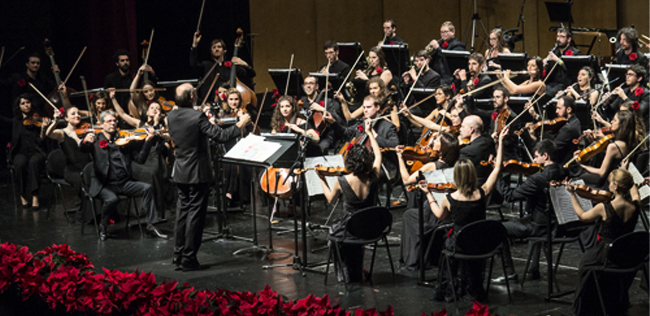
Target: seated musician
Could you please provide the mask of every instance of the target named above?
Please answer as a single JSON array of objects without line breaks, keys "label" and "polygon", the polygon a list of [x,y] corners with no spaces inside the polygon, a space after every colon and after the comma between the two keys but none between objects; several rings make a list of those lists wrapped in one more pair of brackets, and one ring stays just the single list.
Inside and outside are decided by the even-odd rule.
[{"label": "seated musician", "polygon": [[[594,71],[591,67],[587,66],[581,68],[578,73],[577,82],[564,90],[564,94],[572,96],[574,100],[583,100],[587,101],[588,105],[592,106],[597,104],[598,100],[599,92],[594,87],[595,76]],[[563,93],[562,91],[558,91],[557,96]],[[573,87],[577,84],[577,87]]]},{"label": "seated musician", "polygon": [[[481,74],[481,69],[484,62],[484,57],[479,53],[472,53],[468,58],[468,70],[462,69],[456,69],[454,73],[454,85],[459,91],[464,90],[465,92],[469,92],[488,84],[491,82],[490,76]],[[491,89],[485,89],[473,96],[473,98],[489,98],[491,95]]]},{"label": "seated musician", "polygon": [[615,62],[619,64],[636,64],[644,67],[648,67],[648,60],[644,53],[640,51],[638,37],[638,33],[636,29],[631,27],[626,27],[619,30],[616,38],[621,47],[616,52]]},{"label": "seated musician", "polygon": [[442,55],[442,50],[466,51],[466,45],[455,37],[455,27],[449,20],[442,23],[440,30],[440,40],[432,39],[426,49],[431,54],[431,68],[441,75],[441,84],[451,84],[453,79],[452,73],[453,71],[449,69],[446,59]]},{"label": "seated musician", "polygon": [[498,61],[498,56],[503,53],[506,54],[512,52],[505,46],[507,45],[503,31],[501,28],[496,28],[490,31],[489,38],[489,48],[485,52],[485,59],[486,63],[483,69],[488,71],[501,70],[502,68]]},{"label": "seated musician", "polygon": [[307,146],[306,157],[322,156],[323,155],[319,147],[319,145],[321,138],[317,131],[307,124],[307,120],[299,113],[297,104],[294,98],[290,96],[282,96],[278,101],[271,120],[272,133],[292,133],[300,135],[305,135],[310,140]]},{"label": "seated musician", "polygon": [[[375,121],[372,125],[372,130],[379,146],[382,148],[395,148],[399,143],[396,127],[386,118],[382,118]],[[336,136],[348,140],[352,139],[359,140],[365,133],[365,129],[362,124],[350,126],[346,128],[335,122],[329,126],[334,130]],[[371,96],[367,96],[364,100],[362,105],[365,119],[369,120],[373,120],[379,117],[380,109],[380,104]],[[383,162],[382,175],[386,175],[387,179],[393,179],[397,170],[397,160],[395,155],[390,152],[383,152]]]},{"label": "seated musician", "polygon": [[[336,41],[326,41],[323,47],[325,56],[330,63],[329,70],[330,73],[336,73],[340,78],[344,78],[347,76],[351,69],[349,65],[339,59],[339,47]],[[327,62],[326,62],[320,66],[320,72],[326,74]]]},{"label": "seated musician", "polygon": [[[563,61],[561,60],[562,56],[568,56],[579,55],[581,54],[580,50],[575,47],[572,36],[572,32],[566,28],[559,28],[556,33],[556,44],[543,61],[544,68],[539,67],[540,71],[545,70],[547,75],[540,74],[540,78],[550,76],[546,81],[546,95],[553,96],[559,91],[570,85],[571,81],[567,68]],[[551,74],[551,71],[557,62],[557,65]]]},{"label": "seated musician", "polygon": [[411,112],[404,104],[399,111],[405,115],[405,116],[414,126],[419,128],[423,127],[435,130],[449,131],[449,127],[443,127],[442,121],[436,123],[433,121],[440,116],[445,119],[446,112],[442,112],[447,109],[454,92],[449,85],[440,85],[437,89],[434,95],[436,102],[436,108],[424,118],[418,116],[411,113]]},{"label": "seated musician", "polygon": [[145,118],[148,110],[148,105],[154,101],[157,101],[159,96],[156,90],[155,83],[149,80],[143,81],[141,90],[138,90],[139,83],[145,71],[149,71],[151,67],[150,65],[143,65],[138,70],[130,87],[131,98],[128,104],[128,109],[129,115],[136,119]]},{"label": "seated musician", "polygon": [[380,47],[375,46],[370,49],[368,54],[369,62],[369,67],[364,71],[357,69],[355,79],[369,80],[375,77],[380,77],[384,83],[385,86],[388,86],[393,78],[393,76],[391,72],[388,68],[385,55]]},{"label": "seated musician", "polygon": [[146,107],[145,115],[141,116],[137,118],[125,112],[121,106],[120,106],[115,97],[115,91],[109,93],[109,95],[116,113],[124,122],[132,127],[136,128],[140,128],[146,126],[156,127],[165,122],[164,118],[165,116],[159,103],[152,100]]},{"label": "seated musician", "polygon": [[[620,111],[625,111],[625,110],[633,112],[635,116],[636,126],[636,130],[635,134],[638,142],[642,142],[645,138],[648,133],[648,123],[645,122],[642,114],[640,110],[640,106],[637,101],[628,100],[623,103],[619,106]],[[592,118],[602,124],[606,128],[611,128],[611,123],[604,120],[598,113],[595,112],[592,114]],[[589,142],[594,141],[595,131],[590,130],[588,129],[583,132]]]},{"label": "seated musician", "polygon": [[9,145],[9,158],[13,163],[16,179],[17,180],[23,208],[28,209],[30,206],[29,198],[31,197],[31,209],[37,212],[40,208],[39,197],[38,197],[40,186],[39,180],[45,164],[46,157],[44,143],[47,128],[50,124],[50,119],[46,117],[42,118],[41,127],[36,126],[36,121],[32,124],[25,124],[25,120],[34,118],[34,110],[32,107],[30,96],[26,94],[22,94],[14,101],[14,115],[12,133],[12,139]]},{"label": "seated musician", "polygon": [[[367,81],[366,86],[369,92],[369,96],[373,97],[376,102],[380,104],[380,112],[390,111],[392,113],[397,113],[397,108],[393,103],[387,90],[384,81],[379,77],[375,77]],[[348,103],[340,92],[336,97],[340,104],[343,115],[347,122],[365,115],[364,108],[362,105],[353,112],[349,111]],[[399,117],[396,115],[391,115],[390,119],[393,124],[398,128],[400,124]]]},{"label": "seated musician", "polygon": [[[551,207],[550,199],[547,191],[550,181],[560,181],[564,179],[564,173],[561,166],[556,161],[557,148],[551,140],[545,139],[535,145],[533,163],[542,165],[543,170],[527,177],[526,181],[514,188],[510,188],[510,180],[500,182],[505,201],[510,202],[521,200],[526,200],[526,214],[523,218],[507,221],[503,223],[508,232],[508,236],[512,238],[521,238],[546,235],[548,227],[548,216],[555,217]],[[505,267],[508,280],[517,280],[509,244],[504,242],[504,255]],[[536,248],[532,261],[532,279],[540,279],[539,266],[540,249]],[[496,284],[505,283],[505,275],[491,280]]]},{"label": "seated musician", "polygon": [[[90,108],[88,111],[84,110],[79,111],[80,115],[85,116],[93,116],[93,121],[96,122],[98,121],[101,113],[106,110],[114,110],[114,104],[110,95],[110,91],[114,91],[114,88],[110,88],[106,91],[99,91],[90,96]],[[116,100],[118,99],[117,95],[115,95]]]},{"label": "seated musician", "polygon": [[393,19],[389,19],[383,22],[383,31],[385,35],[385,39],[383,43],[380,44],[387,45],[396,45],[405,44],[406,42],[398,36],[397,36],[396,32],[396,28],[397,28],[396,24]]},{"label": "seated musician", "polygon": [[[312,111],[325,112],[324,103],[324,91],[319,91],[319,85],[316,77],[308,76],[304,78],[303,89],[306,95],[300,99],[303,103],[303,108],[308,108]],[[334,118],[341,124],[345,123],[341,104],[337,101],[328,98],[328,107],[327,111],[331,113]]]},{"label": "seated musician", "polygon": [[[440,75],[429,67],[429,58],[428,53],[424,50],[419,50],[414,56],[415,67],[407,71],[402,74],[404,86],[406,89],[410,89],[413,84],[417,88],[437,88],[440,84]],[[419,72],[422,71],[419,78],[417,77]],[[417,78],[417,83],[415,80]]]},{"label": "seated musician", "polygon": [[[63,152],[66,158],[66,164],[63,173],[65,181],[72,185],[76,192],[79,199],[82,203],[77,213],[77,218],[80,222],[85,223],[92,219],[91,209],[84,197],[81,185],[82,181],[81,177],[81,173],[86,165],[91,162],[91,157],[86,153],[81,152],[79,146],[81,139],[86,133],[95,131],[90,131],[81,130],[82,134],[78,134],[76,130],[81,128],[81,116],[77,107],[69,107],[63,115],[58,111],[54,113],[54,120],[55,124],[51,124],[48,128],[46,134],[49,137],[57,141]],[[56,129],[58,120],[63,116],[67,123],[65,128],[61,129]]]},{"label": "seated musician", "polygon": [[518,85],[512,81],[510,77],[511,73],[510,70],[506,70],[501,74],[496,75],[499,79],[503,78],[502,84],[508,91],[510,95],[532,96],[541,95],[544,93],[546,87],[542,79],[542,60],[538,57],[531,57],[527,63],[527,70],[529,73],[529,79]]},{"label": "seated musician", "polygon": [[477,185],[483,185],[492,171],[490,167],[481,165],[480,161],[487,161],[496,154],[493,140],[489,137],[483,136],[483,122],[479,116],[475,115],[469,115],[463,119],[460,129],[460,136],[464,139],[469,139],[469,144],[461,148],[459,154],[459,159],[466,159],[472,162],[475,167],[477,176]]},{"label": "seated musician", "polygon": [[618,111],[621,104],[628,100],[637,101],[645,122],[649,122],[650,116],[650,90],[645,86],[648,74],[646,68],[640,65],[632,65],[626,72],[625,82],[627,87],[625,88],[617,87],[610,93],[605,93],[603,96],[603,100],[610,100],[603,105],[606,115],[610,118]]},{"label": "seated musician", "polygon": [[[331,189],[323,176],[319,174],[324,194],[330,204],[335,203],[342,197],[345,213],[341,219],[332,225],[330,232],[331,236],[344,237],[347,223],[354,213],[365,208],[375,206],[378,198],[380,170],[382,165],[382,156],[380,152],[380,148],[370,121],[366,120],[363,129],[369,140],[371,147],[370,151],[364,144],[355,144],[347,148],[347,154],[345,158],[345,168],[351,173],[337,178]],[[344,267],[339,266],[335,260],[335,270],[339,282],[345,281],[352,282],[362,282],[363,272],[364,245],[340,244],[339,249]],[[348,235],[351,240],[355,238]],[[330,247],[335,246],[331,242]]]},{"label": "seated musician", "polygon": [[107,110],[100,115],[99,123],[104,131],[96,135],[92,133],[87,134],[79,145],[81,152],[90,153],[93,158],[94,172],[90,186],[90,196],[99,197],[103,202],[101,215],[100,236],[101,241],[108,239],[107,228],[110,218],[117,209],[118,195],[133,196],[142,196],[141,213],[146,214],[147,230],[161,238],[167,238],[165,234],[160,233],[154,225],[158,222],[158,212],[154,198],[154,194],[152,186],[146,183],[132,180],[131,169],[132,155],[134,162],[145,163],[153,142],[150,141],[155,137],[151,128],[146,128],[147,136],[144,144],[139,152],[134,152],[138,142],[132,141],[123,146],[118,146],[115,142],[117,134],[117,121],[115,112]]}]

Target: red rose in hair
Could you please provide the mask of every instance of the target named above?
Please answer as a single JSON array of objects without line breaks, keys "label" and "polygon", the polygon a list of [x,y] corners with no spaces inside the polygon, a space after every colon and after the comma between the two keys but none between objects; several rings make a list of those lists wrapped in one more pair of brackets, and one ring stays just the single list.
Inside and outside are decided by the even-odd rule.
[{"label": "red rose in hair", "polygon": [[383,72],[383,68],[380,67],[376,69],[377,74],[381,74]]},{"label": "red rose in hair", "polygon": [[497,111],[496,113],[495,111],[492,115],[492,120],[496,120],[496,119],[498,115]]},{"label": "red rose in hair", "polygon": [[473,83],[474,86],[477,86],[479,82],[479,78],[477,77],[478,78],[474,78]]},{"label": "red rose in hair", "polygon": [[632,52],[634,53],[630,53],[629,57],[628,55],[630,61],[635,61],[637,58],[638,57],[636,53]]},{"label": "red rose in hair", "polygon": [[456,91],[456,88],[454,84],[452,82],[451,87],[453,91]]},{"label": "red rose in hair", "polygon": [[20,87],[22,87],[26,86],[27,83],[26,82],[24,79],[21,79],[17,82]]},{"label": "red rose in hair", "polygon": [[360,124],[357,129],[358,129],[358,131],[362,133],[366,131],[365,130],[364,127]]},{"label": "red rose in hair", "polygon": [[324,102],[322,101],[318,101],[318,104],[322,106],[324,106]]},{"label": "red rose in hair", "polygon": [[349,143],[346,148],[346,152],[349,152],[354,145],[354,143]]},{"label": "red rose in hair", "polygon": [[546,77],[547,72],[545,68],[542,73],[542,77]]},{"label": "red rose in hair", "polygon": [[393,45],[396,43],[394,41],[389,41],[391,42],[388,44]]},{"label": "red rose in hair", "polygon": [[631,106],[632,109],[636,111],[637,110],[640,108],[640,105],[638,101],[634,101],[634,102]]},{"label": "red rose in hair", "polygon": [[63,108],[59,108],[59,111],[62,115],[65,114],[65,108],[61,107]]},{"label": "red rose in hair", "polygon": [[100,140],[98,144],[101,149],[105,149],[109,144],[107,140]]},{"label": "red rose in hair", "polygon": [[442,48],[445,49],[449,46],[448,42],[444,42],[442,45]]},{"label": "red rose in hair", "polygon": [[224,65],[226,68],[230,68],[232,67],[232,63],[230,61],[226,61],[225,63],[224,61]]},{"label": "red rose in hair", "polygon": [[635,96],[639,97],[643,94],[644,90],[644,89],[640,87],[636,89],[635,90],[634,92]]},{"label": "red rose in hair", "polygon": [[567,50],[566,52],[565,50],[565,55],[567,56],[571,56],[575,53],[571,50]]}]

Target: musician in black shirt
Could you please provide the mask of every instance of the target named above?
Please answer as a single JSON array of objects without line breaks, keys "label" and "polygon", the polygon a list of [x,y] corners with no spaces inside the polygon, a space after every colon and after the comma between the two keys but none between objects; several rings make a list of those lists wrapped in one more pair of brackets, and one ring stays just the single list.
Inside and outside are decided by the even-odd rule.
[{"label": "musician in black shirt", "polygon": [[396,23],[391,19],[389,19],[383,22],[383,31],[385,34],[385,39],[383,43],[381,44],[386,45],[396,45],[405,44],[405,41],[398,36],[396,34],[396,27],[397,29]]},{"label": "musician in black shirt", "polygon": [[[567,28],[558,28],[556,35],[556,45],[549,53],[547,57],[543,60],[545,73],[544,73],[539,77],[543,79],[547,75],[551,77],[546,80],[546,94],[550,96],[555,96],[558,91],[563,89],[571,84],[572,80],[564,63],[561,59],[562,56],[567,56],[580,55],[581,51],[574,46],[573,47],[572,34]],[[551,74],[551,71],[556,63],[558,64]]]},{"label": "musician in black shirt", "polygon": [[453,70],[448,69],[447,61],[442,55],[441,49],[447,50],[464,51],[466,50],[466,44],[455,38],[455,26],[449,21],[445,21],[440,29],[441,40],[432,40],[427,47],[426,50],[430,52],[431,56],[431,67],[442,76],[442,84],[451,84],[453,77]]},{"label": "musician in black shirt", "polygon": [[[118,69],[114,72],[107,75],[104,81],[104,88],[129,89],[136,74],[131,72],[130,57],[130,52],[124,49],[117,50],[113,57],[116,65]],[[126,93],[119,93],[114,97],[120,105],[125,108],[127,107],[130,99],[130,94]],[[148,79],[155,83],[155,71],[147,64]]]},{"label": "musician in black shirt", "polygon": [[648,60],[644,53],[639,50],[638,35],[637,31],[634,28],[628,27],[620,29],[617,35],[617,40],[621,47],[616,52],[615,62],[619,64],[637,64],[648,68]]},{"label": "musician in black shirt", "polygon": [[[334,73],[343,79],[345,78],[351,69],[349,65],[338,58],[339,54],[339,48],[338,44],[334,41],[326,41],[323,47],[325,56],[328,60],[330,62],[329,71],[330,74]],[[320,72],[326,74],[327,62],[326,62],[320,66]]]}]

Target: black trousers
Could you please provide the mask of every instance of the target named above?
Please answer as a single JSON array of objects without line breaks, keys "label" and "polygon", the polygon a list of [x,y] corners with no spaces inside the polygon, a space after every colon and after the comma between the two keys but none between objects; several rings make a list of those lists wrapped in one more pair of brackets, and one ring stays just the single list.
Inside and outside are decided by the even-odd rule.
[{"label": "black trousers", "polygon": [[210,187],[209,183],[200,183],[198,184],[177,184],[178,194],[175,234],[175,246],[174,253],[176,257],[182,257],[184,262],[188,261],[193,263],[197,261],[196,257],[201,244],[207,210]]},{"label": "black trousers", "polygon": [[118,195],[122,195],[130,197],[142,197],[141,212],[146,214],[146,222],[149,224],[154,224],[158,222],[158,213],[156,209],[156,205],[154,199],[153,189],[151,185],[143,182],[129,180],[121,184],[108,184],[99,192],[98,196],[103,202],[101,222],[102,225],[107,226],[111,215],[116,211],[118,202],[119,202]]},{"label": "black trousers", "polygon": [[36,152],[31,155],[27,155],[20,153],[16,154],[13,158],[13,162],[16,176],[20,191],[21,197],[27,197],[38,194],[39,184],[39,179],[45,163],[46,158],[42,153]]},{"label": "black trousers", "polygon": [[[546,235],[548,226],[535,223],[531,220],[531,215],[519,219],[503,222],[503,225],[506,229],[508,233],[508,237],[520,238],[533,237],[538,237]],[[509,243],[505,241],[504,246],[504,259],[507,273],[511,274],[515,273],[514,266]],[[531,261],[532,261],[531,270],[539,270],[539,266],[541,246],[534,249],[528,249],[528,252],[534,251]]]}]

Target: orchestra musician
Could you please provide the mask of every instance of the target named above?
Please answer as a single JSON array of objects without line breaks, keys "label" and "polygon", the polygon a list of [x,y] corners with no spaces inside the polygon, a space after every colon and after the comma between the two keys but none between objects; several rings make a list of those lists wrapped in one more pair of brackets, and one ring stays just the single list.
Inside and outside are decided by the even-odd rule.
[{"label": "orchestra musician", "polygon": [[485,62],[484,69],[490,71],[503,69],[498,62],[498,58],[499,54],[506,53],[512,53],[506,46],[507,45],[503,31],[501,28],[495,28],[490,31],[489,38],[489,48],[485,52]]},{"label": "orchestra musician", "polygon": [[[414,59],[415,67],[403,73],[402,76],[405,88],[409,90],[414,83],[416,88],[437,88],[440,84],[440,75],[434,71],[429,67],[429,56],[425,50],[420,50],[414,55]],[[419,78],[416,75],[421,72],[422,67],[426,67],[422,71]],[[415,81],[416,77],[418,79],[416,83]]]},{"label": "orchestra musician", "polygon": [[460,137],[463,139],[469,139],[469,144],[461,148],[459,154],[459,160],[463,159],[471,161],[475,167],[477,179],[477,186],[483,185],[486,181],[491,171],[489,166],[484,166],[479,163],[482,161],[486,161],[496,154],[493,140],[489,137],[483,136],[483,121],[478,115],[469,115],[463,119],[460,129]]},{"label": "orchestra musician", "polygon": [[[393,104],[386,88],[385,82],[379,77],[372,77],[366,84],[369,94],[381,107],[380,112],[384,112],[390,110],[391,113],[397,113],[397,107]],[[348,103],[340,92],[336,97],[340,104],[343,115],[347,122],[362,116],[365,112],[363,106],[358,108],[353,112],[350,113]],[[396,115],[391,115],[390,120],[397,128],[400,124],[399,117]]]},{"label": "orchestra musician", "polygon": [[[22,72],[17,72],[13,74],[8,78],[0,81],[0,86],[10,89],[11,93],[11,102],[17,100],[20,95],[27,94],[32,102],[33,111],[37,113],[42,113],[45,105],[42,100],[32,88],[29,84],[33,84],[38,90],[44,93],[48,93],[56,87],[56,84],[52,78],[40,71],[41,67],[41,59],[39,54],[35,52],[27,57],[25,64],[26,69]],[[59,70],[57,65],[53,65],[51,70],[58,72]]]},{"label": "orchestra musician", "polygon": [[[301,100],[305,105],[309,105],[309,109],[312,114],[315,112],[325,113],[324,100],[326,96],[324,91],[319,93],[318,89],[319,87],[317,79],[312,76],[307,76],[304,80],[303,88],[306,95]],[[318,145],[322,154],[327,154],[329,150],[333,146],[336,141],[333,131],[329,128],[325,128],[325,130],[319,134],[319,140]],[[345,123],[342,112],[341,107],[339,102],[328,98],[327,111],[340,125]],[[312,115],[308,119],[308,129],[317,131],[313,117]]]},{"label": "orchestra musician", "polygon": [[[599,92],[594,87],[594,82],[595,76],[594,71],[590,66],[585,66],[579,70],[576,84],[579,85],[574,89],[575,84],[570,86],[564,90],[566,94],[572,96],[574,100],[578,100],[582,99],[587,101],[588,105],[593,105],[597,104],[598,100]],[[558,95],[562,93],[558,91]]]},{"label": "orchestra musician", "polygon": [[[551,208],[550,198],[547,192],[550,181],[561,181],[564,177],[564,173],[560,164],[556,163],[557,146],[549,139],[545,139],[536,144],[533,150],[534,154],[533,163],[542,165],[543,170],[527,177],[525,181],[511,189],[509,176],[506,181],[499,181],[505,202],[509,202],[525,200],[526,204],[525,216],[518,219],[502,222],[510,238],[520,238],[545,236],[548,228],[548,217],[556,218]],[[491,280],[496,284],[505,283],[505,279],[516,281],[518,277],[515,272],[509,242],[504,242],[504,258],[506,275]],[[532,279],[540,279],[539,266],[540,248],[528,250],[534,251],[531,265]]]},{"label": "orchestra musician", "polygon": [[[645,122],[637,101],[628,100],[621,104],[619,110],[622,111],[626,110],[634,113],[636,124],[636,132],[635,134],[638,142],[642,142],[645,138],[648,133],[647,128],[648,124]],[[611,128],[611,123],[603,119],[598,113],[594,112],[592,115],[592,118],[602,124],[606,128]],[[588,140],[593,140],[594,133],[589,133],[594,131],[585,131]]]},{"label": "orchestra musician", "polygon": [[450,85],[453,79],[452,72],[449,68],[445,59],[442,55],[441,49],[447,50],[464,51],[466,50],[466,45],[455,37],[455,27],[449,20],[442,23],[440,30],[441,39],[439,40],[434,39],[430,41],[429,45],[426,50],[430,52],[431,58],[431,66],[437,73],[441,75],[441,83]]},{"label": "orchestra musician", "polygon": [[627,70],[625,80],[627,88],[617,87],[610,93],[606,93],[603,95],[603,99],[609,99],[610,103],[606,104],[605,109],[605,114],[609,119],[618,111],[621,104],[627,100],[636,101],[639,103],[639,108],[643,116],[645,122],[649,122],[650,104],[650,90],[645,85],[648,74],[646,68],[640,65],[631,65]]},{"label": "orchestra musician", "polygon": [[638,33],[636,29],[631,27],[626,27],[619,30],[617,34],[617,40],[620,46],[616,53],[615,61],[619,64],[636,64],[644,67],[648,67],[648,58],[639,49]]},{"label": "orchestra musician", "polygon": [[128,111],[131,117],[138,119],[145,118],[148,107],[153,101],[158,99],[158,94],[155,90],[155,84],[153,81],[149,80],[143,82],[141,91],[136,91],[143,74],[151,69],[151,65],[143,65],[138,70],[134,78],[130,87],[131,93],[130,91],[131,98],[128,104]]},{"label": "orchestra musician", "polygon": [[388,68],[385,55],[381,48],[377,46],[373,46],[370,50],[368,54],[369,60],[369,66],[365,71],[357,70],[355,79],[368,80],[375,77],[380,77],[384,83],[385,86],[389,85],[393,77],[392,73]]},{"label": "orchestra musician", "polygon": [[[488,84],[492,81],[489,75],[480,74],[484,63],[484,57],[479,53],[472,53],[468,58],[468,70],[462,69],[456,69],[454,72],[454,85],[459,91],[463,90],[468,92]],[[473,98],[489,98],[491,95],[491,89],[484,89],[479,93],[474,95]],[[469,102],[474,102],[471,97]]]},{"label": "orchestra musician", "polygon": [[507,89],[510,95],[530,96],[542,95],[547,87],[542,80],[542,59],[536,56],[529,59],[527,63],[527,70],[529,73],[529,79],[518,85],[510,79],[511,70],[506,70],[496,76],[500,79],[503,79],[502,85]]},{"label": "orchestra musician", "polygon": [[407,119],[416,127],[420,128],[422,127],[434,130],[450,131],[451,126],[442,126],[442,122],[437,123],[433,122],[441,115],[452,120],[452,127],[460,124],[458,113],[454,116],[451,112],[448,115],[445,110],[453,96],[453,89],[448,85],[441,85],[436,90],[434,97],[436,101],[436,108],[424,118],[418,116],[412,113],[405,105],[401,108],[400,112],[404,114]]},{"label": "orchestra musician", "polygon": [[166,239],[167,235],[163,234],[154,226],[158,221],[158,212],[154,197],[153,189],[150,184],[132,180],[131,161],[141,163],[145,162],[149,154],[154,136],[152,128],[146,128],[147,135],[143,146],[137,151],[137,142],[132,141],[123,146],[119,146],[114,142],[117,138],[117,120],[115,112],[111,110],[107,110],[101,113],[98,123],[102,126],[102,132],[97,134],[93,133],[88,133],[79,145],[81,152],[90,153],[93,158],[94,171],[91,179],[89,194],[94,197],[99,197],[103,202],[99,232],[101,241],[108,239],[107,228],[110,218],[117,209],[118,195],[142,197],[141,212],[146,215],[147,230],[160,238]]},{"label": "orchestra musician", "polygon": [[140,128],[146,126],[156,127],[165,122],[163,117],[165,117],[160,104],[153,100],[147,102],[145,115],[139,116],[142,118],[137,118],[125,112],[119,104],[116,99],[114,91],[110,91],[109,94],[110,99],[112,102],[113,107],[119,118],[132,127],[136,128]]},{"label": "orchestra musician", "polygon": [[[130,54],[128,50],[124,49],[119,49],[114,53],[113,58],[117,67],[116,71],[105,76],[104,87],[106,89],[112,88],[119,89],[129,89],[134,81],[134,74],[132,74],[130,60]],[[130,95],[126,93],[119,93],[116,97],[119,104],[124,106],[129,105]],[[155,81],[156,75],[152,67],[147,67],[147,71],[149,72],[149,79]],[[100,116],[98,112],[97,117]]]},{"label": "orchestra musician", "polygon": [[398,36],[397,37],[396,31],[396,27],[397,29],[396,23],[391,19],[389,19],[383,22],[383,31],[385,35],[385,39],[383,43],[381,44],[386,45],[396,45],[405,44],[405,41]]},{"label": "orchestra musician", "polygon": [[[323,47],[325,56],[329,63],[330,63],[329,70],[330,73],[336,73],[340,78],[345,78],[351,69],[349,65],[339,59],[339,47],[336,41],[326,41]],[[327,66],[327,62],[326,62],[320,66],[320,73],[326,73]]]},{"label": "orchestra musician", "polygon": [[176,103],[178,108],[170,112],[168,116],[169,134],[175,145],[176,159],[174,164],[173,181],[177,185],[178,195],[176,218],[174,258],[172,262],[177,268],[186,271],[199,270],[206,267],[200,265],[196,255],[201,245],[210,189],[210,185],[214,179],[209,152],[208,138],[220,142],[226,142],[241,135],[241,129],[250,122],[250,117],[247,113],[241,115],[238,123],[230,127],[223,129],[210,123],[204,113],[192,109],[198,102],[197,90],[188,83],[176,87]]},{"label": "orchestra musician", "polygon": [[[553,96],[559,91],[570,85],[571,81],[567,68],[563,61],[561,60],[562,56],[568,56],[579,55],[581,54],[580,50],[575,47],[573,42],[572,33],[569,29],[562,27],[557,30],[556,35],[556,44],[543,61],[544,68],[539,68],[546,70],[550,77],[546,81],[546,95]],[[558,63],[558,65],[554,71],[550,73],[556,63]],[[543,77],[541,73],[539,78]]]},{"label": "orchestra musician", "polygon": [[46,156],[44,140],[46,135],[46,130],[50,123],[50,118],[43,117],[40,127],[35,124],[24,124],[25,120],[34,118],[35,111],[32,107],[31,98],[28,94],[21,94],[14,102],[13,108],[15,116],[13,120],[12,137],[9,147],[8,158],[12,161],[18,186],[23,208],[26,209],[30,208],[30,201],[28,200],[31,196],[31,210],[36,211],[40,210],[39,196],[40,182],[39,180],[45,165]]}]

